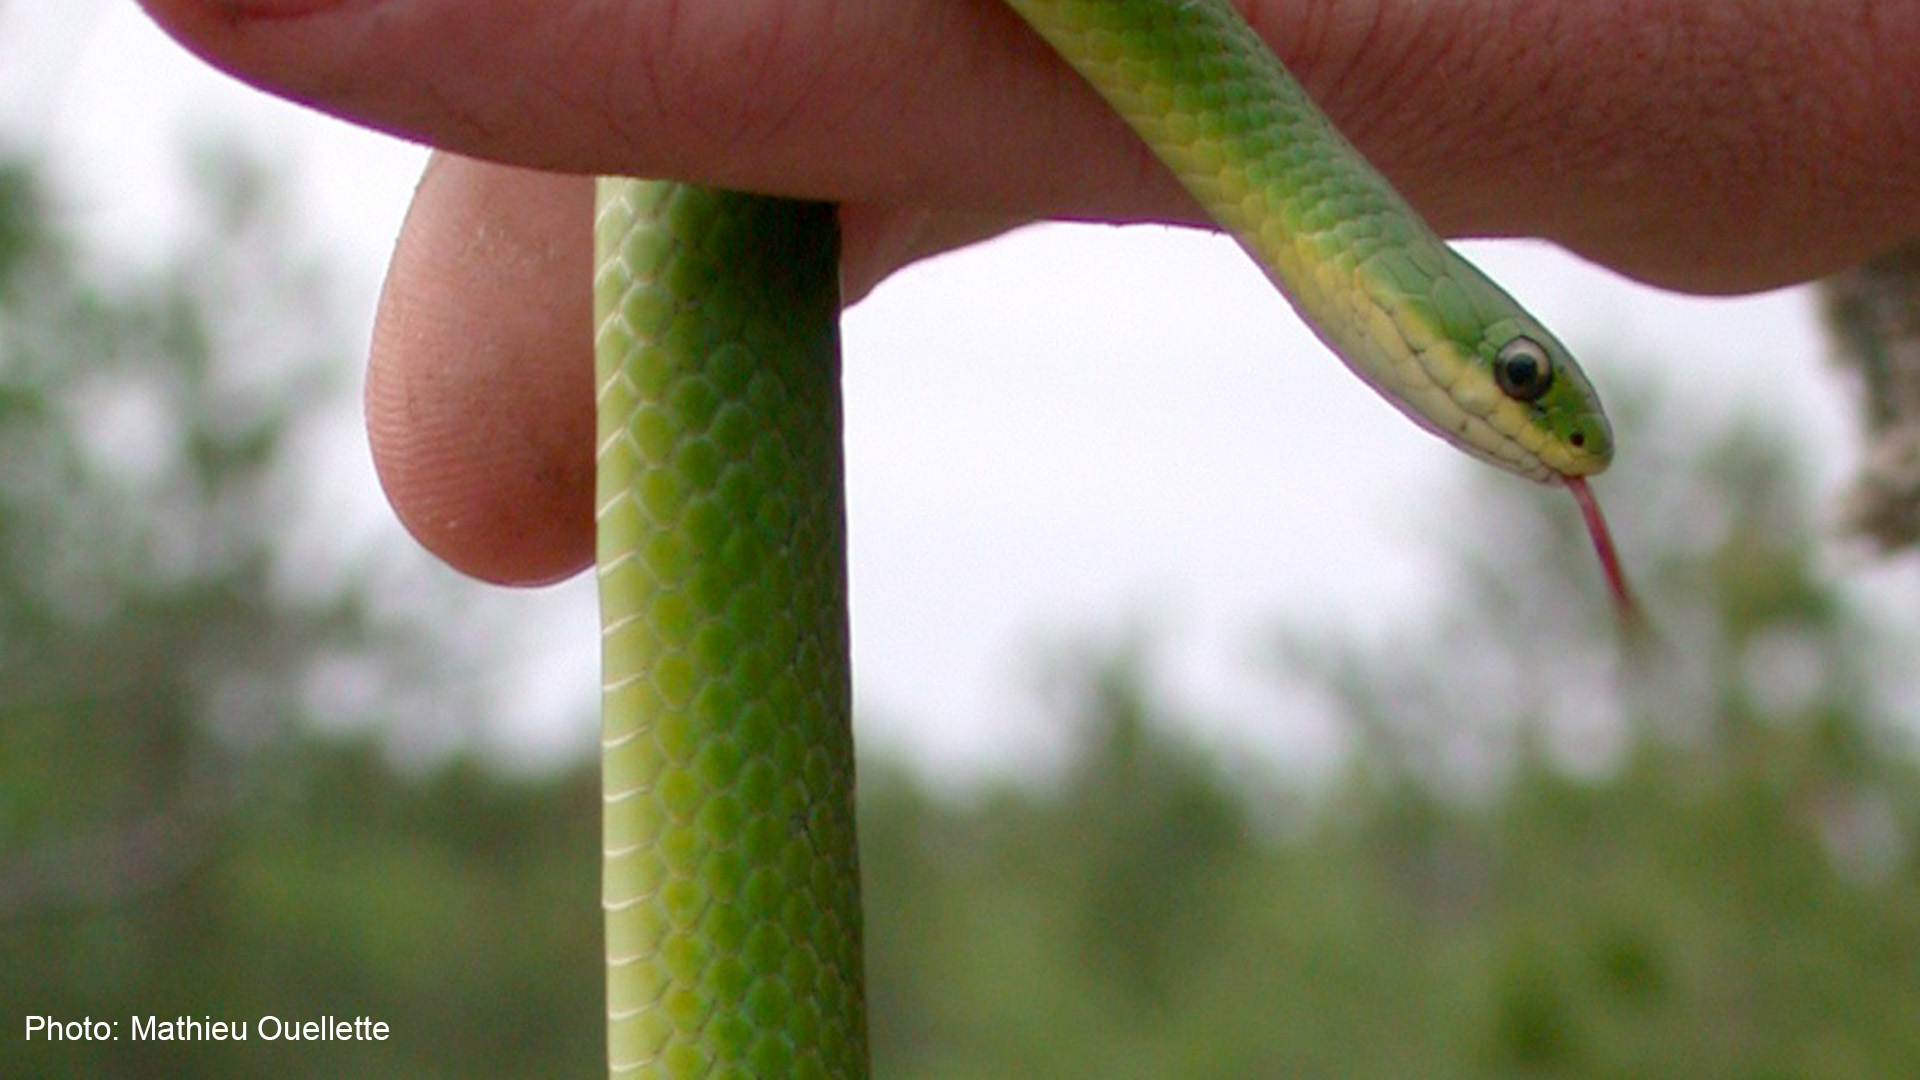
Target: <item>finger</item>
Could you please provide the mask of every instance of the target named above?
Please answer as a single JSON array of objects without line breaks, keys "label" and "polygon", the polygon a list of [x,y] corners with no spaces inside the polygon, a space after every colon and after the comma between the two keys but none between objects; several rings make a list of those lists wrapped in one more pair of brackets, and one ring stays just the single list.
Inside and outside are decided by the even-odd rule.
[{"label": "finger", "polygon": [[[1096,100],[993,0],[754,0],[678,4],[619,0],[144,0],[176,35],[216,63],[256,83],[363,122],[475,155],[550,169],[659,175],[873,206],[926,206],[1018,216],[1190,220],[1193,208]],[[1444,233],[1548,235],[1640,278],[1715,292],[1760,287],[1823,273],[1920,231],[1920,66],[1900,62],[1920,49],[1920,4],[1666,0],[1624,6],[1558,2],[1498,6],[1359,0],[1245,0],[1256,23],[1340,124]]]},{"label": "finger", "polygon": [[500,583],[533,584],[565,577],[591,562],[593,417],[589,232],[592,212],[592,182],[436,155],[423,177],[392,260],[376,319],[365,398],[370,443],[381,482],[399,518],[424,546],[464,573]]},{"label": "finger", "polygon": [[[1094,202],[1109,209],[1185,203],[1170,180],[1143,168],[1148,157],[1011,12],[992,0],[770,0],[669,4],[646,0],[558,0],[534,5],[503,0],[144,0],[150,12],[177,38],[211,62],[261,87],[358,122],[462,154],[556,171],[668,177],[768,193],[880,205],[924,204],[996,210],[1057,204],[1063,185],[1051,174],[1063,145],[1096,159]],[[1008,123],[1024,103],[1048,103],[1035,123]],[[1148,176],[1151,197],[1133,190]]]},{"label": "finger", "polygon": [[[1658,0],[1639,5],[1551,4],[1514,6],[1523,23],[1490,47],[1517,98],[1482,98],[1484,106],[1514,111],[1480,118],[1463,146],[1452,196],[1478,200],[1481,205],[1441,209],[1442,220],[1479,222],[1475,232],[1548,236],[1599,262],[1650,283],[1695,292],[1744,292],[1808,280],[1869,257],[1920,231],[1920,173],[1898,165],[1920,151],[1920,68],[1904,61],[1920,43],[1920,3],[1898,2],[1860,9],[1833,1],[1785,5],[1762,0],[1701,4],[1687,0]],[[1405,142],[1409,117],[1401,113],[1383,141]],[[1445,80],[1452,71],[1436,67],[1428,75]]]},{"label": "finger", "polygon": [[842,238],[842,301],[849,306],[859,301],[888,276],[911,263],[991,238],[1025,223],[1022,219],[1003,214],[934,211],[916,207],[894,207],[852,203],[841,205],[839,215]]},{"label": "finger", "polygon": [[[423,545],[459,570],[493,582],[531,584],[568,576],[591,561],[592,411],[586,281],[590,262],[591,185],[580,178],[545,174],[437,154],[422,179],[393,258],[376,319],[366,392],[368,434],[380,480],[398,516]],[[849,296],[856,296],[900,264],[1003,229],[1002,221],[850,206],[843,211]]]}]

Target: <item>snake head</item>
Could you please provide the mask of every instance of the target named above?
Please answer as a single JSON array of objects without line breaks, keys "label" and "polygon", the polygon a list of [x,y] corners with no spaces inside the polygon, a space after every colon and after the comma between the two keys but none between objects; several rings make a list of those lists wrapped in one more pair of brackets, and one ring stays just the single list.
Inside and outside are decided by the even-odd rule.
[{"label": "snake head", "polygon": [[1474,347],[1485,382],[1491,384],[1491,405],[1484,416],[1490,426],[1508,438],[1522,454],[1518,470],[1540,480],[1586,477],[1607,469],[1614,450],[1612,430],[1594,387],[1566,347],[1529,316],[1518,315],[1488,323]]},{"label": "snake head", "polygon": [[1456,252],[1430,237],[1432,247],[1374,254],[1358,281],[1364,300],[1354,306],[1363,316],[1322,332],[1349,363],[1410,417],[1464,452],[1541,483],[1597,474],[1610,465],[1614,437],[1597,393],[1570,351],[1519,303]]}]

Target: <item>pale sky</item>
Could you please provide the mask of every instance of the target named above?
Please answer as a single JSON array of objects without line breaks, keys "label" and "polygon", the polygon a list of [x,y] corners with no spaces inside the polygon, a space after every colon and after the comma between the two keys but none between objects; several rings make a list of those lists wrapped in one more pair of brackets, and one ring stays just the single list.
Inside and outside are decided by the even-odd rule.
[{"label": "pale sky", "polygon": [[[1074,643],[1119,641],[1142,629],[1162,660],[1162,689],[1249,751],[1284,760],[1301,755],[1297,701],[1264,665],[1259,634],[1282,619],[1382,633],[1423,617],[1450,549],[1432,534],[1462,471],[1479,467],[1408,425],[1318,346],[1231,243],[1186,230],[1048,227],[925,264],[888,282],[846,318],[846,381],[857,702],[862,736],[957,771],[1044,758],[1054,743],[1035,687],[1047,657]],[[90,236],[149,257],[179,208],[180,150],[192,138],[237,137],[286,170],[311,237],[330,254],[363,341],[379,279],[422,152],[261,96],[205,68],[166,41],[127,0],[0,0],[0,131],[53,158],[63,209]],[[1642,288],[1539,244],[1498,243],[1467,250],[1583,356],[1603,392],[1625,372],[1685,363],[1682,372],[1655,372],[1660,392],[1698,400],[1703,424],[1748,411],[1792,425],[1820,450],[1818,479],[1832,492],[1854,456],[1850,391],[1834,376],[1802,290],[1734,300],[1689,299]],[[585,746],[593,732],[554,730],[584,714],[596,683],[590,588],[581,582],[493,599],[532,629],[525,668],[511,680],[520,738]],[[400,534],[378,493],[363,445],[345,410],[316,496],[356,535]],[[1615,469],[1660,467],[1626,446]]]}]

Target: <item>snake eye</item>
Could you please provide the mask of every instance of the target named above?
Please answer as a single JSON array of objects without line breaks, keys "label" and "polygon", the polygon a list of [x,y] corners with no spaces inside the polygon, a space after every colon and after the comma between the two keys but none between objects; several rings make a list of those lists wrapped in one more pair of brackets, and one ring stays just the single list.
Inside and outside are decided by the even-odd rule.
[{"label": "snake eye", "polygon": [[1554,369],[1551,359],[1543,346],[1529,337],[1517,336],[1501,347],[1494,360],[1493,373],[1497,386],[1508,397],[1518,402],[1529,403],[1539,399],[1553,385]]}]

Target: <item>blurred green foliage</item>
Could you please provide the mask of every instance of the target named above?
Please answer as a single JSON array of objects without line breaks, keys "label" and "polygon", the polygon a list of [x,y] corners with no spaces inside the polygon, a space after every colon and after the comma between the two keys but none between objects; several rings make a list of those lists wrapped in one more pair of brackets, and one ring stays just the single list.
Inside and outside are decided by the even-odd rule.
[{"label": "blurred green foliage", "polygon": [[[862,797],[876,1075],[891,1080],[1027,1077],[1479,1077],[1842,1080],[1906,1075],[1920,1059],[1920,784],[1908,715],[1915,634],[1872,617],[1821,569],[1809,500],[1779,433],[1739,429],[1703,446],[1649,414],[1634,423],[1673,458],[1659,471],[1627,465],[1607,490],[1665,643],[1623,662],[1571,508],[1490,480],[1463,497],[1485,510],[1455,531],[1465,573],[1438,620],[1386,642],[1327,641],[1301,625],[1274,634],[1287,686],[1312,688],[1316,721],[1348,746],[1343,767],[1303,791],[1196,745],[1150,685],[1147,650],[1113,649],[1069,673],[1065,713],[1079,749],[1058,776],[940,796],[898,765],[868,763]],[[315,731],[315,682],[350,671],[380,691],[355,700],[405,726],[406,702],[453,689],[352,579],[288,586],[280,532],[289,506],[288,441],[317,369],[295,356],[270,380],[235,368],[297,322],[311,278],[277,259],[256,176],[226,171],[201,241],[168,274],[108,282],[47,228],[30,169],[0,168],[0,1016],[0,1076],[588,1076],[600,1072],[597,785],[591,764],[529,779],[460,756],[398,769],[378,745]],[[374,1017],[394,1032],[379,1043],[130,1043],[129,1017]],[[119,1042],[24,1042],[29,1015],[114,1020]],[[93,420],[102,401],[147,434],[131,450]]]}]

